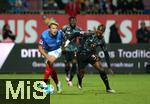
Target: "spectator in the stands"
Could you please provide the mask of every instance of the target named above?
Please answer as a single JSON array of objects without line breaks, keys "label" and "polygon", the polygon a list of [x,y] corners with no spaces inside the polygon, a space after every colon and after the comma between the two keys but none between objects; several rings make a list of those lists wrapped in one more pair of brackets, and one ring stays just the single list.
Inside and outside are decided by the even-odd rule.
[{"label": "spectator in the stands", "polygon": [[140,10],[144,10],[144,7],[143,0],[134,0],[133,3],[133,7],[134,11]]},{"label": "spectator in the stands", "polygon": [[80,4],[79,0],[71,0],[67,5],[66,3],[65,9],[66,13],[70,15],[71,16],[75,16],[80,13]]},{"label": "spectator in the stands", "polygon": [[137,39],[137,43],[150,43],[150,32],[145,25],[145,23],[143,20],[140,25],[141,26],[138,30],[137,28],[136,35]]},{"label": "spectator in the stands", "polygon": [[4,13],[11,9],[11,6],[7,0],[0,0],[0,13]]},{"label": "spectator in the stands", "polygon": [[61,3],[59,3],[61,7],[63,4],[63,8],[61,9],[64,9],[64,6],[68,4],[70,1],[70,0],[55,0],[60,2],[61,1]]},{"label": "spectator in the stands", "polygon": [[58,10],[59,8],[57,2],[54,0],[49,0],[46,2],[44,2],[43,9],[46,10]]},{"label": "spectator in the stands", "polygon": [[29,7],[29,1],[27,0],[8,0],[10,5],[11,5],[11,9],[8,11],[18,13],[27,11]]},{"label": "spectator in the stands", "polygon": [[85,12],[86,13],[88,13],[90,10],[90,6],[92,3],[91,4],[89,0],[85,0],[83,4],[82,2],[81,9],[81,10]]},{"label": "spectator in the stands", "polygon": [[109,43],[122,43],[121,38],[119,32],[119,28],[118,30],[119,26],[119,25],[116,21],[110,28],[110,32]]},{"label": "spectator in the stands", "polygon": [[102,14],[103,13],[107,13],[106,2],[106,0],[100,0],[99,3],[100,9]]},{"label": "spectator in the stands", "polygon": [[10,29],[10,26],[6,23],[3,27],[2,33],[3,37],[3,42],[14,42],[16,37],[16,35],[14,35]]},{"label": "spectator in the stands", "polygon": [[121,12],[125,12],[123,13],[127,12],[127,8],[126,8],[128,3],[126,2],[128,1],[123,0],[119,0],[118,3],[118,8],[120,11]]},{"label": "spectator in the stands", "polygon": [[110,14],[115,13],[116,9],[115,5],[113,5],[112,0],[106,0],[106,9],[107,9],[106,13],[112,13]]}]

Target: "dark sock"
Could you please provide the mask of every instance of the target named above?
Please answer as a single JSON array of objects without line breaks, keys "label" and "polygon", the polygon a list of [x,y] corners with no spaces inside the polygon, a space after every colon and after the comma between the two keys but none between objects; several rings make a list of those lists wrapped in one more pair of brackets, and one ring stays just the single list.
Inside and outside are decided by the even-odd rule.
[{"label": "dark sock", "polygon": [[69,73],[70,67],[71,66],[67,65],[66,64],[65,69],[66,76],[69,76]]},{"label": "dark sock", "polygon": [[72,80],[74,76],[72,75],[70,75],[69,81],[73,81]]},{"label": "dark sock", "polygon": [[44,79],[44,82],[47,83],[48,83],[48,79]]},{"label": "dark sock", "polygon": [[51,76],[57,86],[58,83],[58,78],[57,73],[54,69],[52,72],[52,75]]},{"label": "dark sock", "polygon": [[78,83],[82,88],[82,79],[79,74],[77,74],[78,79]]},{"label": "dark sock", "polygon": [[105,72],[99,71],[100,76],[104,83],[107,91],[108,89],[109,91],[110,87],[107,75]]},{"label": "dark sock", "polygon": [[76,69],[77,69],[76,63],[74,63],[73,65],[72,63],[72,68],[71,68],[69,81],[72,81],[73,78],[75,73],[76,73]]}]

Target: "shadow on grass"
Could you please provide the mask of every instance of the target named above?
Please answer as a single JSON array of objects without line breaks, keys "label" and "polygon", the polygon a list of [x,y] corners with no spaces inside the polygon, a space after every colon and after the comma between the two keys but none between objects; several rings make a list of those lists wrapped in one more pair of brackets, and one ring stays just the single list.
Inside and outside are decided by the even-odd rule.
[{"label": "shadow on grass", "polygon": [[129,94],[129,92],[117,91],[114,93],[109,93],[104,90],[85,90],[83,89],[77,92],[69,91],[65,91],[59,94],[55,92],[54,95],[110,95],[108,94],[112,95],[116,95]]},{"label": "shadow on grass", "polygon": [[83,93],[79,93],[69,92],[61,92],[63,93],[58,94],[60,93],[54,93],[54,95],[85,95]]}]

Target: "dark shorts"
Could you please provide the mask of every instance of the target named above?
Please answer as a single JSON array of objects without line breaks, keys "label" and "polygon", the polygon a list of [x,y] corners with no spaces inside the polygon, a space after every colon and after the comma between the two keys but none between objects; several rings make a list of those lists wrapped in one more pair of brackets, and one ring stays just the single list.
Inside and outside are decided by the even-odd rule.
[{"label": "dark shorts", "polygon": [[100,57],[94,53],[87,54],[83,54],[79,53],[77,56],[78,66],[79,69],[83,69],[89,64],[93,65],[94,64],[98,61],[100,61]]},{"label": "dark shorts", "polygon": [[65,54],[65,60],[66,62],[70,62],[74,59],[76,59],[76,52],[74,52],[66,51]]}]

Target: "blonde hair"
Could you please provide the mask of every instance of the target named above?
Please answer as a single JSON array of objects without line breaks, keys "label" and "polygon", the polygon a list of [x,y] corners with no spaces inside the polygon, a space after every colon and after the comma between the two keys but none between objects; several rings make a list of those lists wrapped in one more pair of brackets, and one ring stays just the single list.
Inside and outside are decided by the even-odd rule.
[{"label": "blonde hair", "polygon": [[58,22],[55,22],[57,21],[53,18],[50,18],[49,22],[47,23],[49,27],[50,26],[53,24],[59,26]]}]

